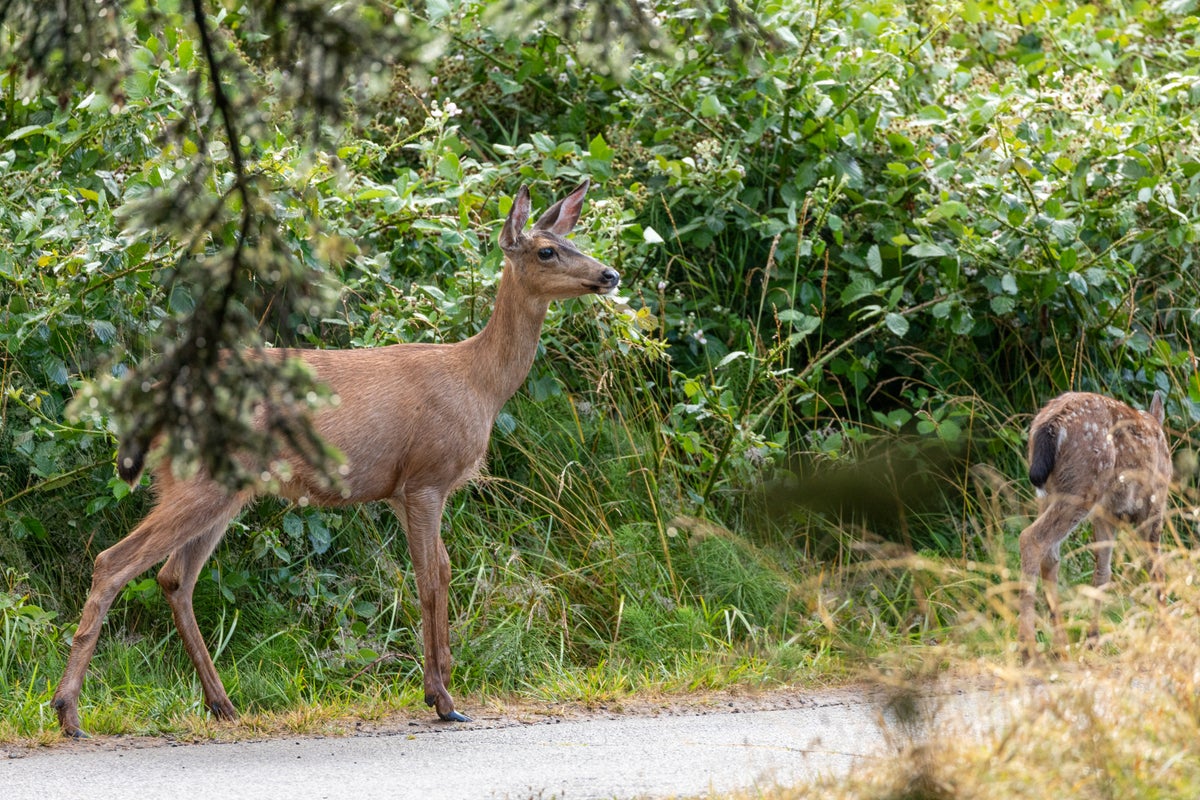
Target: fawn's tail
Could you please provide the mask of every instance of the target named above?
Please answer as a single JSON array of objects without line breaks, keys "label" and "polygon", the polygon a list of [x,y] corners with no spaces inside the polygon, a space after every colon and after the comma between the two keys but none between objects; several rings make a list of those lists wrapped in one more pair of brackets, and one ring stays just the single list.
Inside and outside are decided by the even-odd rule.
[{"label": "fawn's tail", "polygon": [[1058,446],[1058,429],[1053,423],[1041,426],[1032,432],[1029,471],[1029,478],[1034,487],[1039,489],[1043,487],[1055,466]]}]

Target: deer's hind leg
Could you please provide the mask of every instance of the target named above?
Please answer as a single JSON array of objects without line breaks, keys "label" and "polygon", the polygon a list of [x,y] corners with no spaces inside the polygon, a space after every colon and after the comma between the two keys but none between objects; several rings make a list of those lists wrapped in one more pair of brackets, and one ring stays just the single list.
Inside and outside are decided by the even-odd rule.
[{"label": "deer's hind leg", "polygon": [[1040,573],[1052,635],[1053,650],[1057,655],[1066,652],[1068,640],[1062,620],[1058,582],[1061,560],[1061,549],[1062,539],[1047,548],[1043,555],[1040,567]]},{"label": "deer's hind leg", "polygon": [[1036,520],[1020,534],[1019,541],[1021,568],[1021,581],[1018,626],[1018,639],[1025,659],[1029,660],[1036,655],[1035,606],[1038,577],[1042,578],[1052,625],[1055,646],[1061,648],[1067,643],[1059,615],[1057,587],[1061,544],[1088,514],[1089,508],[1077,499],[1060,495],[1051,497],[1044,504]]},{"label": "deer's hind leg", "polygon": [[[91,588],[73,639],[67,665],[51,702],[65,735],[79,737],[88,735],[80,727],[78,700],[87,668],[94,654],[103,620],[120,590],[132,579],[210,529],[220,506],[228,507],[236,501],[222,490],[215,496],[224,503],[214,508],[214,497],[176,497],[176,487],[187,485],[175,483],[168,478],[162,481],[167,487],[150,514],[124,538],[96,556]],[[222,524],[221,531],[236,511],[235,507]]]},{"label": "deer's hind leg", "polygon": [[206,517],[203,531],[172,553],[157,575],[157,580],[170,606],[179,635],[200,679],[208,709],[218,718],[233,719],[237,715],[216,670],[195,618],[193,603],[193,593],[200,571],[223,536],[230,522],[244,503],[246,498],[236,496],[219,505],[214,504],[211,516]]}]

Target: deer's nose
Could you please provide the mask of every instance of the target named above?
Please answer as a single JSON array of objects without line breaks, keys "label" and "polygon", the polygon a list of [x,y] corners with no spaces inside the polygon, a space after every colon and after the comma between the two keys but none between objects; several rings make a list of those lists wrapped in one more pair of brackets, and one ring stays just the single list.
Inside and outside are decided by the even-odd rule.
[{"label": "deer's nose", "polygon": [[604,283],[615,287],[620,281],[620,274],[612,268],[606,268],[601,274],[601,279]]}]

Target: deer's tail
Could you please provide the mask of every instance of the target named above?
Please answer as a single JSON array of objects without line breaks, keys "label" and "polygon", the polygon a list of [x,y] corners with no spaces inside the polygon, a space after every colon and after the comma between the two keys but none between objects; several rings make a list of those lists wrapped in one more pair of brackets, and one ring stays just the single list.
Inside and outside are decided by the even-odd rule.
[{"label": "deer's tail", "polygon": [[1044,486],[1055,466],[1058,446],[1058,430],[1054,424],[1047,424],[1039,427],[1032,432],[1031,437],[1029,465],[1029,478],[1034,487],[1040,489]]},{"label": "deer's tail", "polygon": [[132,487],[136,487],[144,470],[147,446],[138,435],[124,437],[119,446],[117,456],[117,470],[118,476]]}]

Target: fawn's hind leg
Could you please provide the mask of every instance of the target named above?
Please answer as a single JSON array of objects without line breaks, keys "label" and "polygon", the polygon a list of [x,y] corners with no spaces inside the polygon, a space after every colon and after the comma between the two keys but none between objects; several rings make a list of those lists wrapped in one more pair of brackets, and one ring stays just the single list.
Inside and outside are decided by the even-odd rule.
[{"label": "fawn's hind leg", "polygon": [[1037,518],[1020,534],[1019,543],[1021,566],[1021,581],[1018,626],[1018,640],[1026,661],[1036,656],[1035,606],[1037,581],[1040,576],[1043,580],[1052,623],[1054,627],[1054,643],[1059,647],[1065,644],[1065,637],[1058,614],[1057,582],[1061,543],[1087,515],[1089,509],[1075,499],[1062,496],[1054,496],[1046,500]]}]

